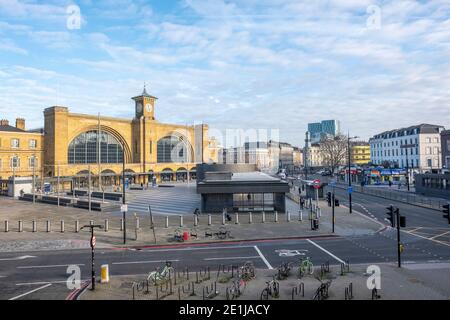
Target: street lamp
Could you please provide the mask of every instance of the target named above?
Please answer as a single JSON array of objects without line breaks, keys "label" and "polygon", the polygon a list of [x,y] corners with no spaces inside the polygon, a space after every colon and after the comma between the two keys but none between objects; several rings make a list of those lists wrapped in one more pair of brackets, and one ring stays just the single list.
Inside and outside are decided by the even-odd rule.
[{"label": "street lamp", "polygon": [[122,143],[122,170],[123,168],[122,175],[122,180],[123,184],[122,191],[122,202],[124,209],[123,211],[122,209],[123,217],[123,243],[126,244],[126,208],[125,203],[126,205],[125,192],[125,151],[124,153],[125,147],[125,143]]},{"label": "street lamp", "polygon": [[352,200],[351,181],[351,157],[350,140],[359,138],[358,136],[350,137],[349,133],[348,136],[348,181],[349,187],[348,191],[349,197],[349,213],[352,213]]}]

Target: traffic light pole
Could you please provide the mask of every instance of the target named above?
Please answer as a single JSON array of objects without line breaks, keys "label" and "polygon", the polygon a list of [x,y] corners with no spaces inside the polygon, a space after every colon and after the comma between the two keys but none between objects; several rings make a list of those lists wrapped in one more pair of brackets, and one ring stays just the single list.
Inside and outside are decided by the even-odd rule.
[{"label": "traffic light pole", "polygon": [[397,230],[397,245],[398,263],[398,267],[401,268],[401,259],[400,236],[400,216],[398,207],[395,211],[396,216]]},{"label": "traffic light pole", "polygon": [[90,242],[91,248],[91,290],[95,290],[96,277],[95,272],[95,244],[94,229],[97,228],[101,229],[104,227],[101,225],[86,225],[82,227],[79,229],[90,228],[91,236]]}]

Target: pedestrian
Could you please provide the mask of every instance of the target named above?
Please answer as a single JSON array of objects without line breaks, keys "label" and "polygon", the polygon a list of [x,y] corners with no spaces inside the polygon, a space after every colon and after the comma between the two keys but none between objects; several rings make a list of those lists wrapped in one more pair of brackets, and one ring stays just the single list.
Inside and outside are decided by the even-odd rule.
[{"label": "pedestrian", "polygon": [[392,181],[390,179],[388,183],[389,185],[389,189],[392,185]]}]

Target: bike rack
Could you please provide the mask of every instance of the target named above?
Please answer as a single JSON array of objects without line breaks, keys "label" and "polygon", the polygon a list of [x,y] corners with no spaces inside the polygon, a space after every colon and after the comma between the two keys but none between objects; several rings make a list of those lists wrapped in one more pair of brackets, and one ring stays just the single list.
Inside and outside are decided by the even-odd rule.
[{"label": "bike rack", "polygon": [[304,284],[302,281],[299,285],[292,288],[292,300],[296,300],[294,298],[299,295],[301,294],[303,298],[305,294]]},{"label": "bike rack", "polygon": [[353,293],[353,285],[351,282],[348,287],[345,288],[345,300],[352,300],[354,298]]},{"label": "bike rack", "polygon": [[313,300],[324,300],[328,298],[329,294],[329,286],[331,285],[331,281],[327,281],[327,282],[321,284],[317,289],[315,294],[313,298]]},{"label": "bike rack", "polygon": [[[203,295],[202,296],[203,300],[210,299],[211,299],[218,295],[219,292],[217,290],[217,282],[213,282],[210,286],[204,286],[202,291]],[[205,294],[206,292],[206,296]]]},{"label": "bike rack", "polygon": [[373,288],[372,291],[372,300],[377,300],[381,298],[381,295],[378,294],[378,290],[375,288]]},{"label": "bike rack", "polygon": [[136,294],[137,293],[143,291],[145,287],[146,289],[147,290],[143,293],[145,294],[149,294],[150,293],[149,288],[149,284],[148,280],[142,280],[144,281],[134,282],[132,284],[132,300],[135,300]]},{"label": "bike rack", "polygon": [[345,274],[350,272],[350,267],[349,260],[346,260],[345,263],[341,263],[340,265],[341,269],[341,276],[345,275]]}]

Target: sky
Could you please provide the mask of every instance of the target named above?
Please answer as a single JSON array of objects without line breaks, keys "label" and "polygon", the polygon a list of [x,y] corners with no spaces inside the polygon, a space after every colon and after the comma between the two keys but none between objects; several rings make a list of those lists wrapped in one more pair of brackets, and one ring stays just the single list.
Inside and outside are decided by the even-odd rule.
[{"label": "sky", "polygon": [[364,139],[383,131],[423,123],[430,123],[450,127],[450,1],[372,0],[246,0],[235,1],[213,0],[149,0],[84,0],[70,1],[0,0],[0,117],[14,122],[15,117],[25,117],[29,128],[43,127],[43,108],[55,105],[65,105],[71,112],[130,118],[134,117],[134,102],[129,98],[141,94],[145,82],[149,93],[158,97],[155,109],[157,121],[184,124],[208,123],[211,132],[224,132],[228,129],[278,130],[279,139],[300,146],[304,145],[307,123],[328,119],[340,119],[343,131]]}]

